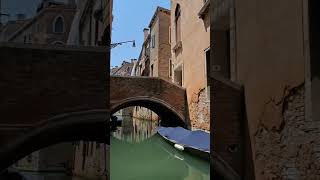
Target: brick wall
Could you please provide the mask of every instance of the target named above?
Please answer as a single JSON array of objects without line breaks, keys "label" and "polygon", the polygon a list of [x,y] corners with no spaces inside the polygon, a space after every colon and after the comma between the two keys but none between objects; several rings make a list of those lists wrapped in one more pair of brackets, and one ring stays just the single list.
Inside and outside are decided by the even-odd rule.
[{"label": "brick wall", "polygon": [[159,78],[143,77],[122,77],[112,76],[110,81],[110,85],[111,89],[110,93],[112,112],[113,113],[123,108],[130,106],[143,106],[153,111],[159,115],[163,120],[168,120],[172,121],[177,118],[178,121],[184,121],[187,126],[188,124],[188,117],[186,103],[186,90],[172,83]]},{"label": "brick wall", "polygon": [[[282,111],[283,121],[279,129],[269,129],[265,127],[260,122],[258,130],[255,135],[256,154],[255,158],[258,163],[264,164],[264,166],[258,168],[260,175],[263,174],[266,179],[320,179],[320,164],[319,166],[320,155],[319,151],[320,145],[318,138],[320,134],[319,127],[319,122],[305,118],[305,93],[304,84],[303,84],[288,90],[288,94],[283,99]],[[272,101],[267,106],[273,106]]]},{"label": "brick wall", "polygon": [[[1,56],[0,61],[0,112],[2,115],[0,122],[0,169],[8,165],[16,158],[22,157],[44,146],[64,141],[68,138],[75,140],[86,139],[104,138],[105,130],[105,126],[88,118],[85,114],[81,114],[77,119],[79,119],[79,124],[75,122],[72,125],[73,130],[71,135],[69,125],[62,125],[63,122],[48,121],[49,119],[63,114],[77,113],[97,109],[106,110],[106,113],[101,113],[107,120],[107,109],[109,109],[108,83],[109,79],[109,72],[108,50],[103,48],[83,47],[61,47],[17,44],[9,43],[0,43],[0,52]],[[20,138],[29,137],[32,133],[32,137],[23,141],[15,141]],[[47,133],[40,135],[40,128],[45,128]],[[23,150],[17,146],[24,144]],[[89,131],[84,134],[83,131]]]}]

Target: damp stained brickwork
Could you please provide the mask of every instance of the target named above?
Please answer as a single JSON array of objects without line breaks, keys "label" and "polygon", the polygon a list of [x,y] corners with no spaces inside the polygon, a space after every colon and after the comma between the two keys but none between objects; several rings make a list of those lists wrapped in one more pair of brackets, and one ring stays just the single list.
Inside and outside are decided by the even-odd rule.
[{"label": "damp stained brickwork", "polygon": [[[257,163],[263,166],[256,168],[259,174],[266,179],[275,179],[280,180],[288,179],[311,180],[315,180],[320,179],[320,167],[319,163],[320,157],[320,144],[317,139],[320,134],[320,130],[315,127],[319,127],[320,123],[305,118],[305,92],[304,83],[294,88],[288,89],[287,95],[283,98],[282,102],[277,104],[269,103],[269,108],[277,109],[281,109],[280,113],[282,114],[283,119],[281,125],[278,127],[274,127],[270,128],[265,126],[261,123],[259,123],[258,129],[254,137],[256,152],[254,157]],[[276,106],[281,106],[281,108],[275,107]]]},{"label": "damp stained brickwork", "polygon": [[205,89],[200,89],[198,92],[193,95],[191,103],[189,104],[190,114],[191,124],[192,128],[205,130],[210,131],[210,101],[208,97],[208,94],[207,89],[203,88]]}]

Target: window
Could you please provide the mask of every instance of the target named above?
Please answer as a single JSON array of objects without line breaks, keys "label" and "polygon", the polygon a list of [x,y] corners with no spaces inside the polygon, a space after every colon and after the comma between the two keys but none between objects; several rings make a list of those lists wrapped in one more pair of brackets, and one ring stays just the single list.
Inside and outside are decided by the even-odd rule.
[{"label": "window", "polygon": [[57,18],[56,17],[54,24],[54,32],[57,33],[63,33],[64,31],[64,21],[62,17],[61,16]]},{"label": "window", "polygon": [[151,77],[153,77],[153,65],[151,65]]},{"label": "window", "polygon": [[173,70],[172,65],[172,61],[173,60],[169,59],[169,77],[172,77],[172,68]]},{"label": "window", "polygon": [[171,26],[169,26],[169,44],[171,44]]},{"label": "window", "polygon": [[32,155],[33,154],[29,154],[27,157],[27,161],[28,163],[32,163],[32,158],[33,160]]},{"label": "window", "polygon": [[99,22],[97,19],[95,22],[95,45],[97,45],[99,36]]},{"label": "window", "polygon": [[155,35],[152,35],[151,44],[152,42],[152,48],[155,48]]},{"label": "window", "polygon": [[181,11],[180,6],[181,5],[177,4],[175,12],[175,29],[176,43],[180,42],[181,40]]}]

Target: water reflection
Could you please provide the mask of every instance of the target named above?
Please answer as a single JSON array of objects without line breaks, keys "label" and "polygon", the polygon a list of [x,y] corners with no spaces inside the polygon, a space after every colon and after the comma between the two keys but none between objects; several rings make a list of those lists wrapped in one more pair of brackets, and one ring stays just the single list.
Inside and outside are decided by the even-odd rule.
[{"label": "water reflection", "polygon": [[113,137],[114,137],[121,140],[129,142],[139,142],[143,141],[156,134],[157,130],[158,123],[159,122],[142,119],[135,118],[130,116],[121,116],[122,121],[122,125],[121,126],[117,128],[117,130],[112,133]]},{"label": "water reflection", "polygon": [[111,180],[124,180],[128,179],[133,180],[150,180],[148,179],[159,180],[206,180],[210,180],[210,166],[208,162],[198,158],[177,150],[172,146],[163,140],[163,138],[156,133],[157,123],[155,122],[136,119],[136,118],[125,117],[121,128],[114,132],[111,138],[111,164],[110,168],[111,174]]}]

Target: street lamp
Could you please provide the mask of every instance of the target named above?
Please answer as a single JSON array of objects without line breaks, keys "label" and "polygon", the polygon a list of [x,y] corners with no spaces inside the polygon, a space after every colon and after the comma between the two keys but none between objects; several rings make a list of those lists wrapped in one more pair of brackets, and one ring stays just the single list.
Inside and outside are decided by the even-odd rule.
[{"label": "street lamp", "polygon": [[133,43],[132,46],[132,47],[136,47],[135,40],[130,40],[132,41],[127,41],[115,43],[113,43],[109,46],[111,46],[111,49],[123,44],[131,42]]}]

